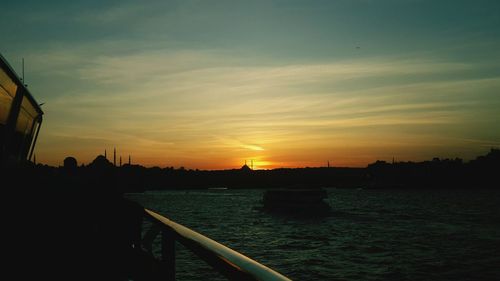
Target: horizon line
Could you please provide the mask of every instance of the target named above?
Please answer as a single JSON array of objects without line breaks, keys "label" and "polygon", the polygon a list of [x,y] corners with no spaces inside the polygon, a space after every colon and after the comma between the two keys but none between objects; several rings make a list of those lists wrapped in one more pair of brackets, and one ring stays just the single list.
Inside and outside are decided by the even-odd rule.
[{"label": "horizon line", "polygon": [[[119,168],[125,166],[140,166],[146,168],[153,168],[168,169],[192,171],[222,171],[241,170],[245,165],[249,169],[253,171],[268,171],[282,169],[294,169],[329,168],[333,169],[337,168],[341,168],[360,169],[367,168],[371,165],[380,162],[389,164],[414,163],[412,164],[439,161],[455,161],[459,160],[463,164],[469,163],[481,157],[483,157],[495,151],[500,151],[500,148],[492,147],[488,153],[476,156],[476,157],[467,161],[460,157],[448,158],[432,157],[434,158],[421,161],[415,161],[411,160],[403,161],[395,161],[395,157],[390,161],[378,159],[373,162],[369,163],[364,166],[336,166],[330,165],[329,161],[325,161],[325,164],[328,163],[327,166],[286,166],[270,168],[259,168],[253,169],[249,167],[246,163],[240,167],[216,169],[210,169],[188,168],[184,166],[164,166],[154,165],[132,164],[126,163],[121,166],[115,165],[113,166]],[[92,162],[100,156],[103,156],[109,163],[113,165],[113,163],[107,159],[105,155],[99,154],[91,161],[87,163],[82,163],[77,167],[85,166],[85,167],[89,166]],[[36,165],[40,165],[52,167],[57,168],[64,167],[64,165],[54,166],[48,164],[38,163],[33,163]],[[64,159],[71,157],[73,156],[68,156]]]}]

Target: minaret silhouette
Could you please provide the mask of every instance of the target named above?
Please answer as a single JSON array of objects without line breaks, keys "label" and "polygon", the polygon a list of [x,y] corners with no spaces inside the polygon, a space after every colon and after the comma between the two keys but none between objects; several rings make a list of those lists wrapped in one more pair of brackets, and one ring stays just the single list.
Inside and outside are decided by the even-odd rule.
[{"label": "minaret silhouette", "polygon": [[131,157],[129,154],[128,163],[130,166],[131,164]]},{"label": "minaret silhouette", "polygon": [[105,148],[105,151],[104,156],[106,160],[107,158],[107,152]]},{"label": "minaret silhouette", "polygon": [[330,164],[329,160],[327,164],[328,168],[330,168]]},{"label": "minaret silhouette", "polygon": [[251,161],[251,167],[253,171],[253,166],[254,168],[253,163],[253,158]]},{"label": "minaret silhouette", "polygon": [[116,166],[116,148],[114,148],[114,154],[113,161],[113,165]]},{"label": "minaret silhouette", "polygon": [[119,161],[119,165],[121,168],[122,164],[122,158],[120,155]]}]

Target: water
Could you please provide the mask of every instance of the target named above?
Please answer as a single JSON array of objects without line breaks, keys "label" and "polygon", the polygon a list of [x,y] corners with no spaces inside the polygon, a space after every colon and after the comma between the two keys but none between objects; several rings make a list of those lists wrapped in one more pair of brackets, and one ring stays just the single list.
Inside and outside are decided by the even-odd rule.
[{"label": "water", "polygon": [[[262,263],[295,280],[500,280],[500,191],[383,191],[330,189],[328,201],[333,210],[331,215],[323,218],[296,218],[269,214],[254,207],[261,206],[262,190],[232,190],[166,191],[129,195],[133,199],[171,219],[222,243]],[[177,263],[177,280],[224,280],[178,244]]]}]

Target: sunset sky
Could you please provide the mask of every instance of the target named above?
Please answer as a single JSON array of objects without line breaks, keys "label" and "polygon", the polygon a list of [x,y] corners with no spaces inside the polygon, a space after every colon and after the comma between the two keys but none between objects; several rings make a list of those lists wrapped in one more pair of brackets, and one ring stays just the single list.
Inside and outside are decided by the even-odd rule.
[{"label": "sunset sky", "polygon": [[80,163],[88,163],[107,149],[109,156],[114,146],[125,161],[131,153],[133,162],[138,164],[206,169],[238,168],[247,160],[254,159],[255,168],[325,166],[329,159],[332,166],[364,166],[376,160],[419,161],[435,157],[472,159],[500,145],[500,1],[348,0],[312,1],[9,1],[1,4],[0,33],[0,51],[17,72],[21,74],[21,59],[25,57],[27,86],[46,112],[35,152],[39,162],[60,166],[65,156],[75,156]]}]

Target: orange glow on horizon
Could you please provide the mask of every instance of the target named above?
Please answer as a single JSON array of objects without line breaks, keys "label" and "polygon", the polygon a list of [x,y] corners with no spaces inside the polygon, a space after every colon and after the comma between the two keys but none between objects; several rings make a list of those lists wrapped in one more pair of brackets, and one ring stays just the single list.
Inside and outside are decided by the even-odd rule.
[{"label": "orange glow on horizon", "polygon": [[[147,167],[159,167],[161,168],[172,167],[177,169],[183,166],[185,169],[214,170],[219,170],[240,169],[245,163],[245,159],[248,167],[253,168],[253,170],[269,170],[281,168],[327,167],[329,162],[331,167],[365,167],[369,164],[379,160],[391,161],[390,157],[381,158],[371,157],[358,157],[354,158],[343,156],[336,159],[332,157],[328,160],[311,161],[306,159],[300,160],[279,158],[275,160],[269,157],[261,156],[235,157],[230,159],[220,158],[211,159],[181,158],[174,159],[166,157],[151,157],[148,154],[137,152],[130,153],[132,165],[139,165]],[[102,153],[79,153],[64,155],[51,155],[59,157],[47,158],[45,154],[37,154],[37,162],[54,166],[61,166],[65,157],[71,156],[76,158],[79,165],[88,165],[99,155],[104,155],[104,149]],[[128,164],[128,153],[119,153],[122,151],[117,149],[116,164],[119,165],[120,155],[122,158],[122,164]],[[113,149],[107,149],[107,159],[113,163]],[[420,159],[424,161],[430,159]],[[304,159],[304,156],[299,157]],[[402,161],[404,159],[397,159]]]}]

